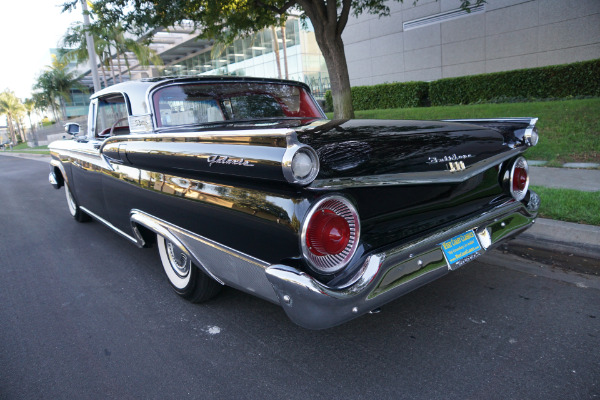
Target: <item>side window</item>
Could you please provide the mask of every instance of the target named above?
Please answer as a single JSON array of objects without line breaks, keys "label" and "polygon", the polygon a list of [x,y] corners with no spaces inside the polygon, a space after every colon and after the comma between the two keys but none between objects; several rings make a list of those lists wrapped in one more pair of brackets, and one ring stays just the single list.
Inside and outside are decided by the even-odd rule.
[{"label": "side window", "polygon": [[95,127],[95,136],[99,138],[104,138],[113,135],[129,134],[129,128],[127,104],[124,97],[120,94],[116,94],[98,99],[96,120]]}]

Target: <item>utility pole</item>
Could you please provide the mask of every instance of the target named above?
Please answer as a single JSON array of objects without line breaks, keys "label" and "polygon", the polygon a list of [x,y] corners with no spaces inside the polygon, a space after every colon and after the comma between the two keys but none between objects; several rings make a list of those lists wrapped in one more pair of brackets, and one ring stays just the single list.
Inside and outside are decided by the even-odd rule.
[{"label": "utility pole", "polygon": [[95,50],[94,40],[90,33],[87,30],[90,24],[87,6],[87,0],[81,0],[84,25],[88,53],[89,63],[92,75],[94,90],[95,93],[101,90],[100,82],[97,67],[96,55]]}]

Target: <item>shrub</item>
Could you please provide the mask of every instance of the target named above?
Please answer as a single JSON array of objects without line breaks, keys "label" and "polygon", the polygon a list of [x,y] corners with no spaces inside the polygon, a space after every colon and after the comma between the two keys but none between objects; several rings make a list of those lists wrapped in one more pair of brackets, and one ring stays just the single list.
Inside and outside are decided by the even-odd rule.
[{"label": "shrub", "polygon": [[352,88],[352,99],[355,110],[400,108],[415,107],[428,105],[428,83],[424,82],[406,82],[400,83],[381,84],[372,86],[360,86]]},{"label": "shrub", "polygon": [[332,112],[333,110],[333,102],[331,90],[327,90],[325,94],[325,111],[328,112]]},{"label": "shrub", "polygon": [[[560,65],[443,79],[431,82],[405,82],[351,87],[354,110],[363,110],[413,107],[495,102],[509,102],[546,99],[556,99],[572,97],[600,96],[600,59]],[[325,95],[326,110],[333,110],[332,91],[327,91]]]},{"label": "shrub", "polygon": [[[428,105],[428,82],[398,82],[396,83],[380,84],[372,86],[356,86],[351,88],[352,98],[352,102],[355,110],[383,109],[415,107]],[[331,91],[327,91],[325,95],[325,102],[327,110],[333,110],[333,103]]]},{"label": "shrub", "polygon": [[537,99],[552,98],[563,98],[573,96],[600,96],[600,59],[590,61],[580,62],[570,64],[518,70],[453,78],[448,78],[430,82],[429,87],[429,98],[433,106],[443,105],[464,104],[489,101],[500,98],[533,98]]}]

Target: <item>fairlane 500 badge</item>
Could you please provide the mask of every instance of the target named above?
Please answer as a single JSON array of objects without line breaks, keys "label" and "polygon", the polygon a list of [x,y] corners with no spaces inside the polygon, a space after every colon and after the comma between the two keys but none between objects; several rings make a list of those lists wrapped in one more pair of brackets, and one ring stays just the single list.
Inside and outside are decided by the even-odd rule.
[{"label": "fairlane 500 badge", "polygon": [[236,165],[240,166],[251,167],[255,165],[242,158],[231,158],[227,156],[219,155],[212,155],[208,157],[207,161],[211,167],[214,164],[221,164]]},{"label": "fairlane 500 badge", "polygon": [[433,164],[449,162],[454,162],[459,161],[470,158],[475,157],[475,156],[471,154],[467,154],[459,155],[453,154],[449,156],[447,155],[440,158],[436,157],[428,157],[429,161],[428,160],[427,164]]}]

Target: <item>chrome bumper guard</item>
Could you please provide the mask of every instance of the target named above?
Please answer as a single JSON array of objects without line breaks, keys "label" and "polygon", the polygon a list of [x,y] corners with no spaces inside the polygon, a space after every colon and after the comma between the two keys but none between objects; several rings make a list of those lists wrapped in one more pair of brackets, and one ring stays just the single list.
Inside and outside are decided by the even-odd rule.
[{"label": "chrome bumper guard", "polygon": [[304,272],[286,265],[272,265],[265,270],[267,276],[282,306],[290,319],[298,325],[311,329],[324,329],[338,325],[375,309],[419,287],[435,280],[458,267],[449,265],[441,248],[441,243],[447,240],[470,230],[474,230],[481,244],[481,249],[466,261],[472,260],[503,240],[518,234],[533,224],[539,207],[539,196],[531,191],[527,204],[515,201],[509,201],[482,215],[459,223],[439,231],[429,236],[383,252],[369,255],[349,285],[342,287],[329,287],[317,281]]}]

